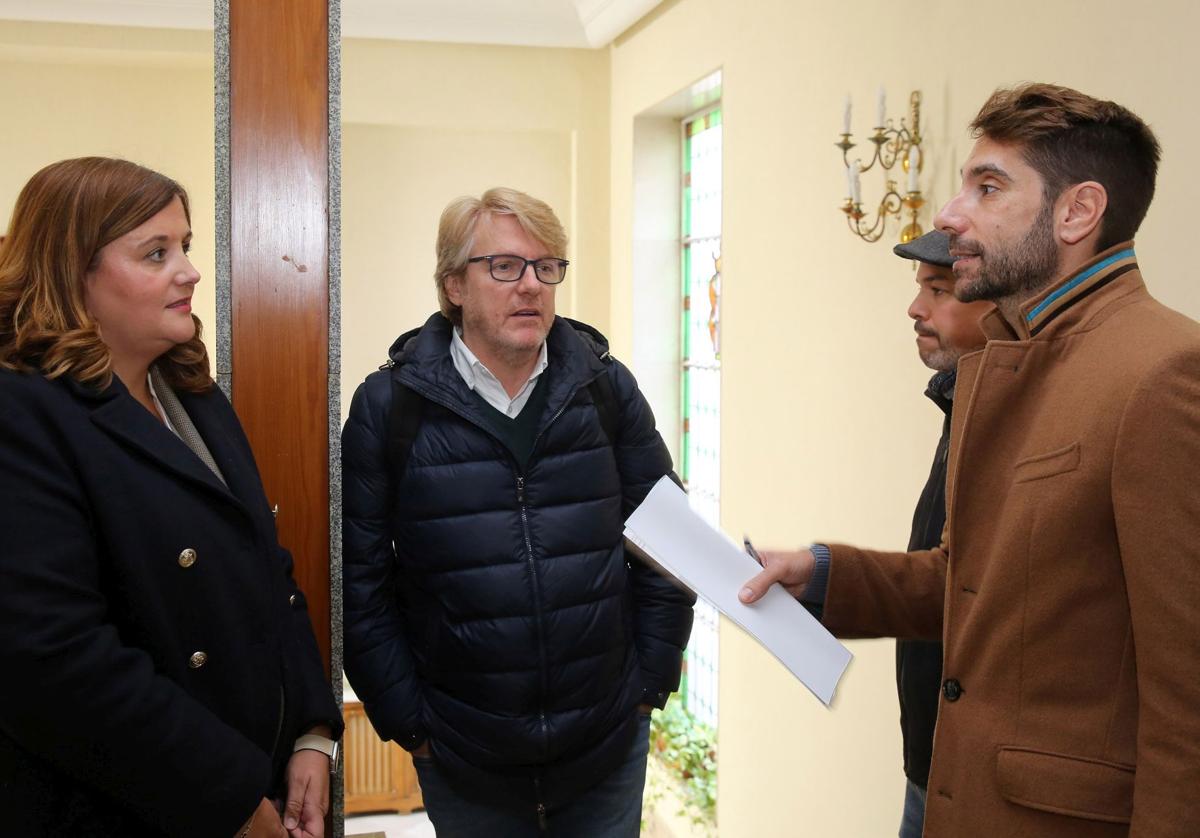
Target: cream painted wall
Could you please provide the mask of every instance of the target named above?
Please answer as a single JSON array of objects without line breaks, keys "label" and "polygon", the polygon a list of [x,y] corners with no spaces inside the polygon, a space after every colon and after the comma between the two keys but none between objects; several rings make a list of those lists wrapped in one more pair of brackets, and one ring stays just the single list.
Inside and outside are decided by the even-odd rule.
[{"label": "cream painted wall", "polygon": [[345,417],[355,387],[383,361],[394,337],[421,324],[438,307],[433,282],[437,222],[444,205],[461,194],[478,195],[493,185],[519,188],[550,203],[569,232],[571,269],[557,292],[557,311],[607,330],[609,313],[608,158],[608,54],[604,51],[350,40],[343,45],[342,408]]},{"label": "cream painted wall", "polygon": [[[906,308],[914,290],[911,269],[890,253],[890,240],[867,246],[847,233],[839,210],[845,180],[835,142],[845,92],[856,97],[855,129],[861,135],[874,109],[874,92],[884,80],[895,117],[913,88],[923,90],[927,164],[923,185],[935,207],[953,193],[959,165],[971,146],[964,127],[992,88],[1031,79],[1060,82],[1128,105],[1151,123],[1165,148],[1157,197],[1137,244],[1151,292],[1193,317],[1200,317],[1200,285],[1191,277],[1189,244],[1174,219],[1189,219],[1200,176],[1187,158],[1200,125],[1189,84],[1200,72],[1192,35],[1200,26],[1198,7],[1181,0],[1144,5],[1134,14],[1114,0],[1057,3],[1012,0],[1002,7],[927,1],[908,11],[878,0],[848,6],[834,2],[670,0],[612,46],[612,307],[610,335],[619,354],[632,347],[633,118],[716,68],[723,68],[725,157],[723,361],[723,524],[729,533],[751,532],[760,545],[801,545],[820,538],[902,549],[939,429],[939,414],[920,394],[929,374],[916,359]],[[891,640],[852,642],[856,657],[829,712],[756,645],[728,623],[722,626],[719,820],[721,838],[820,835],[836,838],[895,834],[903,793]],[[877,171],[863,177],[866,199],[881,193]]]},{"label": "cream painted wall", "polygon": [[65,158],[94,155],[123,157],[169,175],[189,191],[193,232],[193,260],[202,277],[194,295],[194,310],[203,322],[209,351],[215,355],[214,111],[212,34],[204,32],[0,21],[0,111],[5,122],[0,147],[0,225],[7,229],[13,205],[24,183],[41,167]]}]

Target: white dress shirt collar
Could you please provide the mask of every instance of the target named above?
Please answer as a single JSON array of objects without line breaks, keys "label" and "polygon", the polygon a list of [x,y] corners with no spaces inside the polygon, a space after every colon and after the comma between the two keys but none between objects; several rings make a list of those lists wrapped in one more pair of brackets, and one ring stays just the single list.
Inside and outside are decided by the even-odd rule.
[{"label": "white dress shirt collar", "polygon": [[450,355],[456,369],[468,387],[482,396],[487,403],[510,418],[518,416],[530,398],[538,378],[548,366],[548,354],[546,340],[542,343],[538,359],[529,378],[515,396],[511,398],[497,377],[478,359],[461,338],[460,330],[457,326],[453,331],[450,347]]}]

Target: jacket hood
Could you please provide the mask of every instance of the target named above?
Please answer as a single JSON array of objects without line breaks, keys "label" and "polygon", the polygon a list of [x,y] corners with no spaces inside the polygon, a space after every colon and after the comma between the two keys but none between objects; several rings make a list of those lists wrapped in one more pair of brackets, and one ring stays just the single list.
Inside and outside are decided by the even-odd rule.
[{"label": "jacket hood", "polygon": [[[420,332],[423,327],[417,327],[403,333],[393,341],[388,350],[388,357],[391,364],[384,364],[382,368],[390,365],[403,363],[405,359],[405,350],[408,345]],[[440,314],[435,314],[427,321],[426,325],[436,317],[440,317]]]},{"label": "jacket hood", "polygon": [[561,319],[571,326],[579,335],[595,352],[598,357],[603,358],[609,353],[609,345],[605,336],[592,326],[566,317],[555,318]]}]

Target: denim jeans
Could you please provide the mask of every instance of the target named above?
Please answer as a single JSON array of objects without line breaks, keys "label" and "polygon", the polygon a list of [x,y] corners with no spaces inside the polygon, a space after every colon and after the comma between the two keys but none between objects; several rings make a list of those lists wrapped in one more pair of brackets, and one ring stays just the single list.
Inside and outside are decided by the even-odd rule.
[{"label": "denim jeans", "polygon": [[926,790],[908,780],[907,782],[902,819],[899,831],[899,838],[921,838],[923,830],[923,825],[926,801]]},{"label": "denim jeans", "polygon": [[639,718],[638,730],[627,759],[608,776],[562,808],[552,810],[547,814],[545,831],[541,830],[535,811],[517,812],[480,803],[462,796],[448,785],[430,758],[414,758],[426,810],[439,838],[546,838],[637,838],[640,832],[641,811],[646,772],[650,718],[646,716]]}]

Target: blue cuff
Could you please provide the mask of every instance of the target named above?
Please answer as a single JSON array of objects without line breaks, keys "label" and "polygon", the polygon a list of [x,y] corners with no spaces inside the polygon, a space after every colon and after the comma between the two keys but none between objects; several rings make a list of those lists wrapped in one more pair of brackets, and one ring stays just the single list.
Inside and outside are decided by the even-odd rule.
[{"label": "blue cuff", "polygon": [[815,559],[814,569],[811,579],[800,598],[801,602],[820,620],[826,598],[831,558],[831,552],[827,545],[819,544],[812,544],[809,548]]}]

